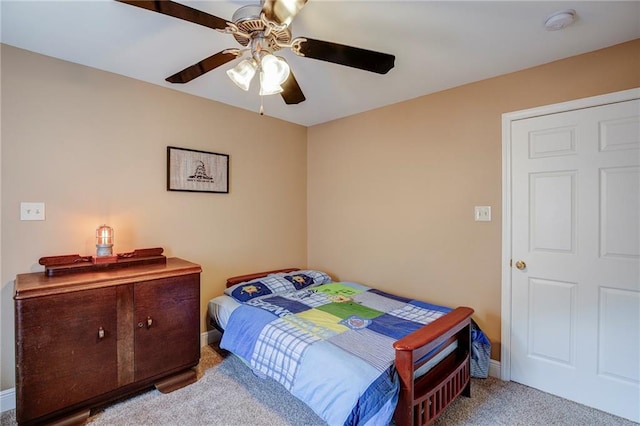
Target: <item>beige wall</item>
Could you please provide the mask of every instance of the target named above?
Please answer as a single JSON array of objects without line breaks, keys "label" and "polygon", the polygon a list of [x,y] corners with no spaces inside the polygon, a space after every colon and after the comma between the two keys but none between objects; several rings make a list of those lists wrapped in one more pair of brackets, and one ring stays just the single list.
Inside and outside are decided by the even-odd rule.
[{"label": "beige wall", "polygon": [[[41,270],[36,261],[42,256],[69,253],[92,254],[94,228],[105,222],[116,228],[116,252],[161,245],[169,256],[179,256],[202,264],[202,305],[203,331],[207,299],[222,292],[224,277],[255,270],[300,264],[326,270],[340,279],[352,280],[449,305],[471,305],[478,311],[475,317],[496,344],[500,338],[501,113],[640,86],[640,40],[612,48],[450,90],[308,129],[142,82],[34,54],[2,45],[1,211],[1,313],[0,390],[14,386],[12,280],[17,273]],[[231,154],[231,193],[227,195],[171,192],[165,191],[166,145]],[[44,222],[19,222],[20,201],[45,201],[47,218]],[[492,223],[473,223],[473,205],[492,205]],[[499,358],[499,344],[495,345],[492,357]],[[243,138],[233,134],[241,127]]]},{"label": "beige wall", "polygon": [[[306,264],[306,128],[124,77],[50,58],[2,45],[2,195],[1,389],[14,387],[12,281],[16,274],[42,270],[37,262],[41,256],[77,253],[85,255],[95,253],[94,233],[97,226],[105,222],[115,228],[115,252],[124,252],[139,248],[162,246],[168,256],[178,256],[201,264],[203,268],[201,292],[203,327],[207,300],[223,291],[225,277],[255,270]],[[168,145],[230,154],[230,194],[166,192],[166,149]],[[46,220],[41,222],[19,221],[20,201],[41,201],[46,203]]]},{"label": "beige wall", "polygon": [[[356,281],[399,293],[451,306],[466,305],[475,308],[475,318],[493,342],[492,358],[499,359],[501,292],[501,160],[502,150],[501,115],[507,112],[627,89],[640,86],[640,39],[632,42],[511,74],[467,85],[310,128],[308,134],[308,267],[327,270],[339,279]],[[474,222],[473,215],[475,205],[492,206],[492,222]]]}]

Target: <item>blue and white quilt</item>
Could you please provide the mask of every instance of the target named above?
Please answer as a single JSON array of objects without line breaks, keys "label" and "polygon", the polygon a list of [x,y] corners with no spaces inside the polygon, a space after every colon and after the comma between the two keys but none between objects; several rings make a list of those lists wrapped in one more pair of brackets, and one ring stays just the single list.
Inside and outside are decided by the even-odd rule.
[{"label": "blue and white quilt", "polygon": [[[395,352],[393,346],[394,342],[451,311],[449,308],[392,295],[355,283],[340,283],[312,284],[299,289],[273,293],[248,299],[232,313],[222,338],[221,347],[243,358],[256,374],[273,378],[304,402],[330,425],[383,425],[391,422],[399,394],[399,382],[394,366]],[[246,290],[256,292],[256,282],[243,285],[253,285]]]}]

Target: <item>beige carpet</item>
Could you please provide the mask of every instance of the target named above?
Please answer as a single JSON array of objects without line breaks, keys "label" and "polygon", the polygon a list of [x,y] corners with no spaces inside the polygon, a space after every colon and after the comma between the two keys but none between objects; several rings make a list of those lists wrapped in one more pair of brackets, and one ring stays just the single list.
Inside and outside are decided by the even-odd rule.
[{"label": "beige carpet", "polygon": [[[270,379],[264,380],[258,378],[238,359],[213,346],[202,348],[202,357],[198,370],[199,382],[168,394],[152,390],[111,405],[94,413],[89,420],[90,426],[147,425],[206,425],[241,426],[303,425],[308,426],[324,424],[310,409],[286,392],[283,387]],[[511,382],[503,382],[493,378],[472,380],[472,398],[460,398],[450,406],[436,423],[440,426],[459,425],[610,425],[629,426],[638,424]],[[0,420],[1,425],[15,425],[15,410],[2,413]]]}]

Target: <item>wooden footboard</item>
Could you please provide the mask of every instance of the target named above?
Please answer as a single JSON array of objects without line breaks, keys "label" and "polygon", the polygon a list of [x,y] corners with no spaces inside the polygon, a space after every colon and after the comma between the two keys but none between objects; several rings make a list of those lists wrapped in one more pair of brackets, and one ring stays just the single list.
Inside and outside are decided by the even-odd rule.
[{"label": "wooden footboard", "polygon": [[[427,425],[432,423],[459,394],[470,396],[470,334],[471,330],[470,318],[474,311],[467,307],[459,307],[428,325],[401,339],[394,343],[396,364],[401,383],[399,399],[395,414],[396,425],[401,426]],[[427,362],[456,340],[458,344],[456,349],[425,374],[416,378],[414,373]]]}]

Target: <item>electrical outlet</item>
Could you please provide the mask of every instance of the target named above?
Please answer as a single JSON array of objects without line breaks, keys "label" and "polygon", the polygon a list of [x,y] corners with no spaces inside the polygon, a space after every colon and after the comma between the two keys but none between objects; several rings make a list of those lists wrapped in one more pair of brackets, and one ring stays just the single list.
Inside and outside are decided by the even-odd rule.
[{"label": "electrical outlet", "polygon": [[25,221],[41,221],[45,220],[45,204],[42,202],[21,202],[20,207],[20,220]]},{"label": "electrical outlet", "polygon": [[475,221],[491,221],[491,207],[489,206],[475,206]]}]

